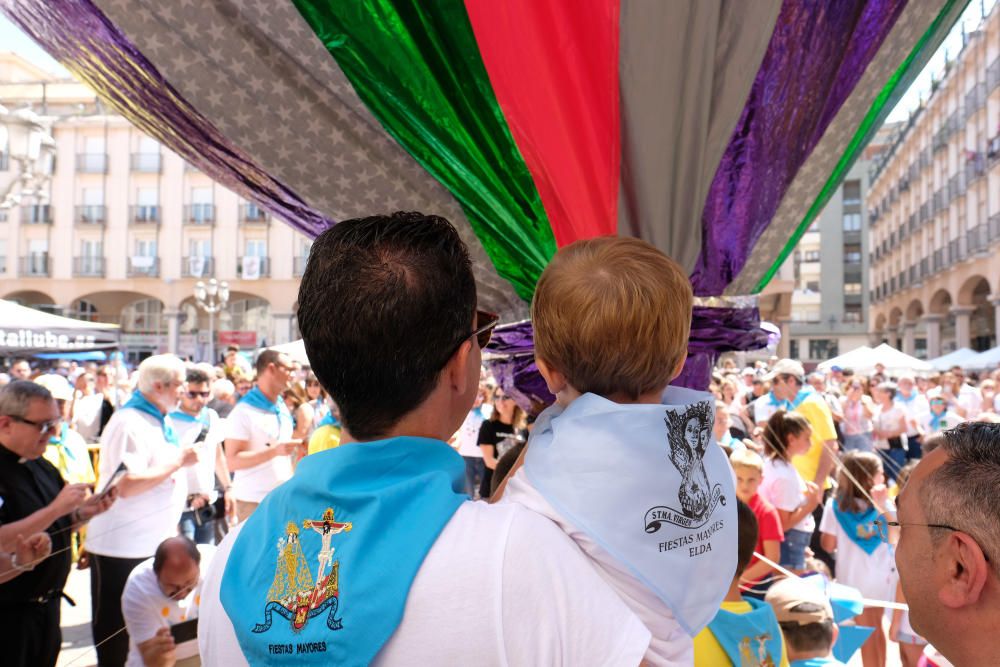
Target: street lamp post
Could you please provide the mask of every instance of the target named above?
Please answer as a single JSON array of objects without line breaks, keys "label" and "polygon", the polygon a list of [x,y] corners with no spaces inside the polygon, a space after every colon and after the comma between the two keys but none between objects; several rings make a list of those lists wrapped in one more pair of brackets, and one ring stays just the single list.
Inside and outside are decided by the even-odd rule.
[{"label": "street lamp post", "polygon": [[11,112],[0,105],[0,158],[4,155],[18,166],[18,174],[0,194],[0,210],[20,205],[25,200],[32,200],[36,203],[44,204],[48,197],[47,186],[51,178],[52,160],[55,154],[55,142],[51,137],[43,119],[27,109]]},{"label": "street lamp post", "polygon": [[210,363],[215,364],[215,315],[227,306],[229,299],[229,284],[225,281],[219,282],[213,278],[207,282],[198,281],[194,288],[194,294],[198,307],[205,311],[209,317],[209,355]]}]

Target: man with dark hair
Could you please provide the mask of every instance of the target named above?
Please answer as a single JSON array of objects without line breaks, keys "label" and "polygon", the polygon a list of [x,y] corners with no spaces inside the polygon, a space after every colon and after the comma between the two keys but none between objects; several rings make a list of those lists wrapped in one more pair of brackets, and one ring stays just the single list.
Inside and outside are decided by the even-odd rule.
[{"label": "man with dark hair", "polygon": [[232,508],[232,499],[227,496],[231,484],[225,453],[221,445],[225,436],[224,423],[216,412],[207,406],[211,393],[208,374],[197,368],[188,368],[186,372],[186,384],[176,410],[170,413],[178,440],[182,446],[190,446],[198,449],[198,464],[187,468],[188,495],[187,507],[181,517],[179,527],[181,533],[199,544],[215,544],[217,537],[224,535],[225,517]]},{"label": "man with dark hair", "polygon": [[130,640],[127,667],[141,667],[145,665],[171,665],[197,654],[197,644],[193,641],[176,644],[169,627],[198,617],[203,576],[215,552],[215,547],[208,545],[197,545],[186,537],[171,537],[158,544],[154,557],[139,564],[129,576],[121,598],[122,612]]},{"label": "man with dark hair", "polygon": [[412,213],[342,221],[316,238],[299,292],[299,324],[314,371],[340,408],[344,445],[308,456],[290,481],[272,492],[251,517],[228,535],[209,574],[203,601],[199,639],[205,664],[271,663],[286,647],[311,664],[614,664],[639,664],[651,635],[596,573],[570,539],[553,524],[515,504],[472,503],[463,492],[464,462],[446,442],[466,417],[479,386],[481,351],[497,319],[478,310],[469,256],[455,229],[443,218]]},{"label": "man with dark hair", "polygon": [[301,440],[293,440],[294,421],[281,396],[292,378],[293,366],[287,354],[266,349],[259,354],[256,362],[257,376],[256,386],[243,396],[226,419],[225,453],[229,470],[233,471],[232,494],[238,519],[243,521],[254,511],[262,499],[273,489],[291,477],[294,457],[306,454]]},{"label": "man with dark hair", "polygon": [[[116,496],[115,490],[105,497],[89,496],[88,484],[67,484],[53,465],[43,457],[50,438],[58,432],[60,413],[50,392],[42,386],[31,381],[15,380],[0,390],[0,550],[16,552],[0,560],[0,581],[8,580],[9,567],[21,572],[20,576],[0,584],[0,643],[4,664],[40,666],[55,665],[61,647],[60,608],[62,592],[72,565],[71,536],[73,529],[109,508]],[[25,560],[24,539],[30,539],[37,547],[34,559]]]},{"label": "man with dark hair", "polygon": [[1000,638],[996,631],[1000,624],[1000,582],[997,565],[1000,561],[1000,505],[997,501],[997,491],[1000,487],[1000,424],[967,422],[929,438],[924,444],[925,456],[914,470],[897,501],[900,537],[896,552],[896,561],[904,595],[909,606],[911,626],[955,665],[1000,665]]},{"label": "man with dark hair", "polygon": [[32,372],[30,364],[26,359],[17,359],[10,365],[10,375],[13,380],[30,380]]}]

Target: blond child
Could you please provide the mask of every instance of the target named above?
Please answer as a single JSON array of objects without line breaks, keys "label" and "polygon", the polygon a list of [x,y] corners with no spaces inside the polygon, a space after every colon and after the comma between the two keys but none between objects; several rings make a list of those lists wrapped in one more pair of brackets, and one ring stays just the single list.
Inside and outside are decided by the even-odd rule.
[{"label": "blond child", "polygon": [[[758,492],[763,479],[764,460],[755,452],[746,449],[734,451],[729,458],[736,477],[736,494],[739,500],[747,505],[753,512],[757,521],[758,535],[754,551],[761,554],[774,563],[780,562],[781,547],[784,537],[781,518],[776,508],[761,496]],[[742,574],[742,583],[750,593],[763,595],[775,571],[772,566],[754,556]]]},{"label": "blond child", "polygon": [[722,449],[712,441],[715,399],[710,394],[667,386],[685,363],[693,300],[690,284],[682,268],[646,242],[628,238],[605,237],[578,242],[560,250],[539,279],[532,306],[537,366],[558,402],[540,415],[525,453],[523,466],[509,479],[502,502],[516,502],[554,521],[576,542],[653,635],[645,660],[650,665],[690,665],[693,659],[692,638],[715,616],[736,568],[736,517],[732,473]]}]

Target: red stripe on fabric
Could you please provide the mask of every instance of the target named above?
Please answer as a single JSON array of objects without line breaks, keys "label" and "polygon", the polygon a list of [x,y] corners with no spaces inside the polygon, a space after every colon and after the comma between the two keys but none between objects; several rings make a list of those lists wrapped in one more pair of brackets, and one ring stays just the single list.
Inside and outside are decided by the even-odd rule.
[{"label": "red stripe on fabric", "polygon": [[489,78],[514,139],[533,178],[560,248],[576,240],[616,233],[620,154],[619,90],[618,58],[619,42],[619,0],[576,0],[572,2],[540,2],[536,0],[466,0],[466,7]]}]

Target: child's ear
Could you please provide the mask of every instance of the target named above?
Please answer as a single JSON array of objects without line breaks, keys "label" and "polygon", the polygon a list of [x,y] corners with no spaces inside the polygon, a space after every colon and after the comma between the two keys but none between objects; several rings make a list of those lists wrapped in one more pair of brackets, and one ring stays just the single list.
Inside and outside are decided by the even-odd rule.
[{"label": "child's ear", "polygon": [[536,361],[539,371],[546,383],[550,393],[556,396],[568,387],[568,383],[565,376],[558,370],[550,366],[541,358],[536,356]]}]

